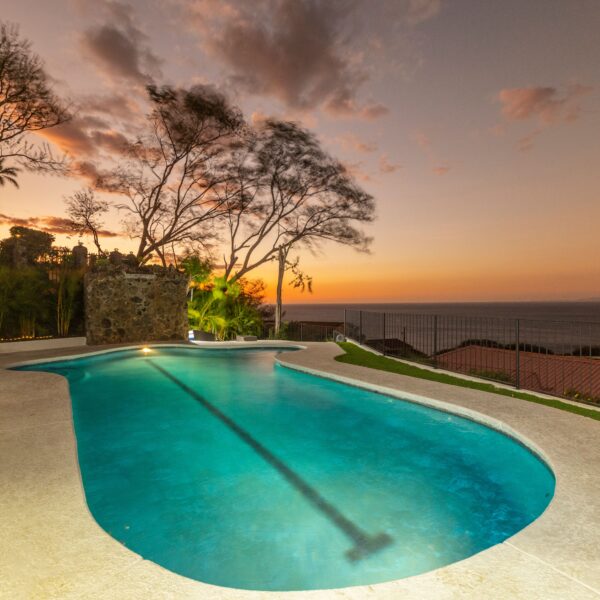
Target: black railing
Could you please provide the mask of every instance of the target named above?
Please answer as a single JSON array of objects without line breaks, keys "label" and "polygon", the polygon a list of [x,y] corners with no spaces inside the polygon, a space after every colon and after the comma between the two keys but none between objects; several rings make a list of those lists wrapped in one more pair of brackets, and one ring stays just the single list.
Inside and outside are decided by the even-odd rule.
[{"label": "black railing", "polygon": [[279,338],[294,341],[312,341],[317,342],[334,341],[338,335],[342,335],[343,326],[340,324],[332,324],[330,325],[318,323],[302,322],[291,321],[283,324]]},{"label": "black railing", "polygon": [[383,354],[455,372],[492,380],[522,388],[586,402],[600,404],[600,322],[578,322],[440,315],[374,312],[346,309],[344,331],[346,336]]}]

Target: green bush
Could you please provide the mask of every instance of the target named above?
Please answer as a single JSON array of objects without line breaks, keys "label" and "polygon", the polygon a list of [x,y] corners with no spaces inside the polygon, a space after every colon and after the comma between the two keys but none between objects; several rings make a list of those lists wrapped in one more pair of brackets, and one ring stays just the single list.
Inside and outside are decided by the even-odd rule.
[{"label": "green bush", "polygon": [[206,276],[203,280],[201,286],[194,288],[193,296],[188,303],[188,316],[191,328],[213,333],[218,340],[226,340],[234,338],[237,334],[261,336],[263,329],[263,323],[261,308],[263,286],[242,281],[234,282],[227,282],[224,278]]},{"label": "green bush", "polygon": [[51,267],[43,265],[12,267],[0,265],[0,338],[30,338],[46,336],[65,336],[81,332],[83,324],[83,273],[68,266]]}]

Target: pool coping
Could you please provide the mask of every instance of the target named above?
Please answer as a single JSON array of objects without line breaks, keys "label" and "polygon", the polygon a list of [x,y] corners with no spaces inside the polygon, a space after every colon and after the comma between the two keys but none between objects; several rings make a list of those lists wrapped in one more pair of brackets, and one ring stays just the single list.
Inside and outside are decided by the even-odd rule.
[{"label": "pool coping", "polygon": [[[111,598],[117,588],[120,598],[166,597],[187,598],[332,598],[528,598],[600,598],[600,576],[595,550],[600,544],[600,528],[593,520],[600,507],[599,447],[595,442],[600,426],[595,421],[539,405],[497,395],[420,380],[341,363],[333,359],[342,352],[334,343],[286,343],[234,342],[228,345],[209,342],[193,344],[200,348],[293,348],[301,351],[277,355],[276,362],[287,367],[453,413],[481,422],[517,439],[541,457],[552,469],[556,478],[556,494],[543,515],[505,542],[461,561],[423,574],[385,583],[332,590],[293,592],[266,592],[239,590],[209,585],[170,572],[123,547],[99,527],[87,508],[81,483],[66,380],[56,374],[0,370],[9,385],[0,387],[0,409],[6,401],[14,427],[0,427],[0,442],[9,459],[7,473],[0,471],[0,485],[9,487],[4,514],[25,513],[29,521],[16,520],[17,524],[1,522],[0,571],[8,570],[8,597],[81,598]],[[28,463],[50,466],[63,483],[54,491],[78,506],[71,516],[84,540],[65,537],[66,526],[56,527],[65,518],[60,507],[49,511],[50,493],[25,487],[18,477]],[[91,349],[35,358],[2,356],[1,366],[58,360],[142,347],[137,344],[100,349]],[[53,539],[53,554],[43,553],[25,582],[19,575],[19,556],[42,554],[36,546],[45,539]],[[55,418],[32,425],[26,412],[46,406]],[[63,573],[62,585],[51,584],[41,573],[49,561],[54,567],[53,574]],[[81,550],[95,558],[92,566],[82,557]],[[189,344],[165,343],[147,346],[189,346]],[[53,455],[62,452],[62,461],[53,461]],[[21,472],[11,471],[13,462],[21,467]],[[69,547],[74,545],[79,549],[75,557]]]}]

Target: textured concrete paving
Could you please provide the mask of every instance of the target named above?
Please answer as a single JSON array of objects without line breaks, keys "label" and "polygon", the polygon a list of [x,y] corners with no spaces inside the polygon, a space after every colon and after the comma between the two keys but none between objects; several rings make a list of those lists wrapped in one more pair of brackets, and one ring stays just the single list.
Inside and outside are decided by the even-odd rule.
[{"label": "textured concrete paving", "polygon": [[[0,370],[0,598],[5,599],[171,599],[344,598],[409,599],[473,599],[582,600],[600,597],[600,423],[532,403],[343,364],[332,360],[341,351],[333,344],[307,344],[307,350],[280,355],[281,362],[287,366],[326,374],[398,395],[410,395],[414,401],[442,401],[459,412],[474,411],[523,436],[546,456],[557,476],[556,496],[544,514],[528,527],[505,542],[465,560],[423,575],[383,584],[317,592],[281,593],[250,592],[207,585],[172,573],[128,550],[103,531],[94,521],[86,505],[79,472],[67,382],[61,376],[36,372],[15,372]],[[82,352],[78,349],[1,356],[0,368],[14,362]]]}]

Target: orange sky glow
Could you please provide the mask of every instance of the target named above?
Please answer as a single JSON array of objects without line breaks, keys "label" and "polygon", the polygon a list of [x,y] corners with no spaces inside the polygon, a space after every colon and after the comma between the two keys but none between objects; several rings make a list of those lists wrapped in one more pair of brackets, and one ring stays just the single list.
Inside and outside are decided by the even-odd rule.
[{"label": "orange sky glow", "polygon": [[[122,2],[120,19],[115,19],[116,3],[66,0],[42,6],[32,0],[6,0],[1,18],[16,22],[44,60],[58,92],[80,108],[77,117],[93,113],[103,131],[65,129],[48,133],[45,138],[77,160],[96,162],[118,132],[127,132],[127,116],[142,94],[147,77],[177,85],[215,82],[250,118],[254,114],[296,119],[314,129],[327,149],[351,167],[361,185],[377,199],[377,220],[365,229],[374,239],[369,255],[326,244],[315,254],[299,248],[302,268],[313,277],[313,295],[285,286],[286,302],[420,302],[580,300],[600,298],[600,40],[600,5],[596,2],[567,3],[551,0],[508,0],[497,3],[438,0],[405,3],[382,1],[375,12],[363,1],[334,10],[318,4],[318,42],[313,40],[317,23],[307,26],[302,3],[279,0],[268,14],[251,15],[241,0],[214,1]],[[87,183],[82,179],[53,177],[21,172],[20,188],[0,187],[0,237],[7,236],[11,218],[24,219],[65,216],[64,198]],[[113,210],[104,227],[119,234],[102,240],[107,249],[131,250],[136,244],[122,232],[122,215]],[[102,34],[112,33],[130,41],[131,57],[115,56],[102,44]],[[240,23],[264,44],[232,54]],[[267,283],[267,300],[274,300],[275,264],[268,264],[252,273]],[[281,40],[269,38],[262,20],[286,34]],[[58,244],[74,245],[78,239],[57,234]],[[320,44],[315,58],[305,48],[311,43]]]}]

